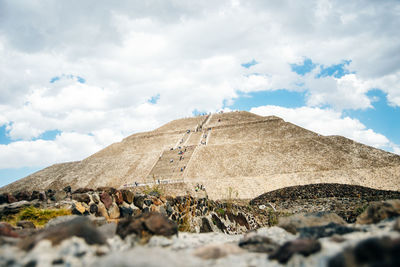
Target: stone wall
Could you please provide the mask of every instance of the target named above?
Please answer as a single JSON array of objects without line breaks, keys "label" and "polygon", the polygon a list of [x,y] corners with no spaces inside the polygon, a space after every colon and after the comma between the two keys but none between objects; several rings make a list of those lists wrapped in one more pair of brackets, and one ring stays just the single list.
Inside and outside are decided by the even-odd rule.
[{"label": "stone wall", "polygon": [[243,233],[253,229],[257,229],[264,226],[268,226],[276,222],[276,215],[273,211],[262,210],[248,206],[241,206],[226,202],[224,203],[203,198],[196,198],[190,195],[173,197],[174,196],[164,196],[155,191],[146,194],[129,190],[119,190],[109,187],[105,187],[94,190],[87,188],[82,188],[71,192],[71,187],[67,187],[62,190],[56,191],[53,190],[28,192],[26,191],[13,194],[4,194],[0,195],[0,220],[4,209],[10,215],[9,208],[12,203],[19,202],[27,202],[23,206],[33,205],[48,208],[54,208],[54,207],[70,209],[73,214],[80,215],[86,215],[101,216],[110,221],[117,221],[122,218],[136,215],[141,213],[153,211],[159,212],[177,223],[181,231],[198,232],[220,232],[232,234]]}]

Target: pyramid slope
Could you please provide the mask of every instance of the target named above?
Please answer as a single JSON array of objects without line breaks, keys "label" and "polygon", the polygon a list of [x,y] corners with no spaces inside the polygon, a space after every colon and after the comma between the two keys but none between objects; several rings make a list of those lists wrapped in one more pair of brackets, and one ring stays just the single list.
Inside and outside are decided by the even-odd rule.
[{"label": "pyramid slope", "polygon": [[24,190],[34,190],[51,188],[60,189],[68,185],[74,188],[107,186],[120,187],[137,182],[151,184],[157,179],[168,183],[184,184],[190,189],[199,183],[204,185],[210,198],[218,199],[227,197],[228,191],[233,191],[239,198],[252,198],[266,192],[284,187],[317,183],[336,183],[360,185],[381,189],[400,190],[400,156],[367,146],[339,136],[323,136],[287,122],[275,116],[263,117],[247,112],[232,112],[175,120],[153,131],[131,135],[120,142],[113,144],[81,161],[53,165],[14,183],[1,188],[0,192],[10,192]]}]

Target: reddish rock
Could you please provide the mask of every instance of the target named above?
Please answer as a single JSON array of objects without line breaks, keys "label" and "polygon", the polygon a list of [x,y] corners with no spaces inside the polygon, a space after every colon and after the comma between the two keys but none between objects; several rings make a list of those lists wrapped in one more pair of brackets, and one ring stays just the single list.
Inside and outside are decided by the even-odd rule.
[{"label": "reddish rock", "polygon": [[19,235],[14,231],[12,226],[9,224],[4,222],[0,222],[0,236],[13,237],[19,237]]},{"label": "reddish rock", "polygon": [[103,203],[107,210],[108,209],[109,209],[113,202],[111,196],[106,192],[104,192],[100,195],[100,199],[102,203]]},{"label": "reddish rock", "polygon": [[9,194],[7,194],[7,202],[10,203],[14,203],[18,201],[13,195]]}]

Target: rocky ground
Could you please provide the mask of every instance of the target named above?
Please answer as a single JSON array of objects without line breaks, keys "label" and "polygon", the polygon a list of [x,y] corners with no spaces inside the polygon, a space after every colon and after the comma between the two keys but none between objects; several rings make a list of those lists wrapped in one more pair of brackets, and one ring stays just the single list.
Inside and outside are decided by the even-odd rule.
[{"label": "rocky ground", "polygon": [[[36,194],[28,193],[2,196],[3,203],[0,207],[0,215],[3,221],[17,213],[25,207],[33,205],[43,208],[60,206],[69,207],[73,214],[52,219],[42,227],[37,227],[30,221],[17,221],[15,226],[5,222],[0,223],[0,266],[200,266],[400,266],[400,217],[400,200],[369,202],[367,208],[356,218],[355,223],[349,223],[342,217],[330,211],[287,214],[274,213],[263,207],[236,206],[231,203],[221,203],[189,197],[165,197],[152,193],[152,195],[132,194],[104,188],[100,190],[81,190],[77,192],[64,191],[61,197],[56,196],[57,192],[42,192],[40,197],[36,199]],[[114,218],[117,208],[113,209],[114,203],[118,208],[119,216]],[[106,206],[103,212],[98,212],[102,205]]]}]

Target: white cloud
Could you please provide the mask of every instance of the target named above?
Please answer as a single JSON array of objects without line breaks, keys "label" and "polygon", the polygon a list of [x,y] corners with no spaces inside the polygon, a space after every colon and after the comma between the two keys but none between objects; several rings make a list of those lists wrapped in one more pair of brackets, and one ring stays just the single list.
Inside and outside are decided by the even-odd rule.
[{"label": "white cloud", "polygon": [[[24,140],[0,147],[0,153],[19,148],[23,154],[25,146],[41,154],[40,141],[30,141],[46,131],[57,129],[64,134],[73,134],[89,138],[87,151],[92,151],[135,132],[153,129],[169,120],[190,115],[193,110],[214,111],[222,109],[224,101],[230,101],[237,96],[238,91],[250,92],[285,88],[298,91],[308,90],[308,106],[331,105],[334,109],[370,107],[370,101],[364,94],[372,88],[377,87],[385,91],[391,104],[400,106],[400,63],[398,26],[400,21],[397,11],[400,5],[397,1],[376,2],[328,1],[307,2],[285,1],[185,1],[140,0],[111,2],[107,1],[39,1],[7,0],[0,3],[0,125],[6,125],[11,138]],[[337,79],[330,77],[316,79],[314,73],[302,77],[293,72],[289,64],[302,61],[305,56],[324,66],[340,63],[344,59],[352,61],[348,68],[355,73]],[[359,140],[375,139],[378,145],[385,142],[374,134],[360,128]],[[75,79],[62,79],[54,83],[48,83],[54,76],[72,75],[82,77],[87,81],[83,85]],[[64,147],[59,138],[53,141],[43,141],[43,147],[57,151]],[[239,65],[254,59],[259,63],[248,70]],[[83,154],[71,151],[67,159],[81,159]],[[160,94],[160,98],[155,105],[147,102],[153,96]],[[43,159],[42,165],[49,162]]]},{"label": "white cloud", "polygon": [[18,168],[22,166],[27,167],[44,166],[56,163],[76,160],[88,156],[93,153],[98,151],[102,146],[95,142],[95,138],[90,136],[73,133],[63,133],[57,136],[55,140],[51,141],[42,140],[30,141],[19,141],[11,143],[7,145],[0,145],[0,168]]},{"label": "white cloud", "polygon": [[389,141],[389,139],[383,135],[375,132],[371,129],[369,129],[358,120],[348,117],[343,116],[342,113],[332,110],[308,107],[292,108],[287,108],[276,106],[263,106],[259,107],[253,108],[250,111],[263,116],[275,115],[282,118],[286,121],[290,122],[323,135],[341,135],[364,144],[366,144],[378,148],[389,148],[397,154],[399,151],[399,147]]}]

